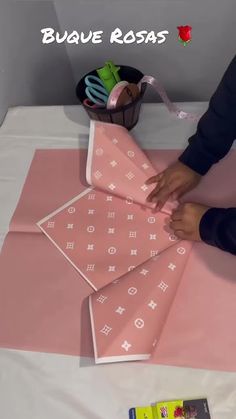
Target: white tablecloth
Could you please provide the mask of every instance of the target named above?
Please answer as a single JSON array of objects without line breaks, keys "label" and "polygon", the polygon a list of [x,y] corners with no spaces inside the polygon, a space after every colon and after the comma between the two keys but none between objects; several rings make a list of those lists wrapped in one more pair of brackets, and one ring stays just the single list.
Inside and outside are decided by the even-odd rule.
[{"label": "white tablecloth", "polygon": [[[82,418],[95,419],[128,419],[128,408],[139,405],[144,405],[160,400],[180,398],[196,398],[204,396],[208,398],[213,419],[236,419],[236,373],[229,373],[152,365],[143,365],[135,363],[94,366],[88,360],[70,356],[9,350],[0,350],[0,419],[78,419]],[[79,106],[56,107],[23,107],[10,109],[0,130],[0,248],[7,232],[9,223],[15,208],[35,150],[39,148],[86,148],[88,143],[89,121],[83,109]],[[140,145],[144,148],[178,149],[185,147],[188,137],[194,133],[196,123],[180,120],[170,115],[162,104],[147,104],[143,106],[139,124],[132,132]],[[207,109],[207,103],[184,103],[178,105],[187,111],[201,114]]]}]

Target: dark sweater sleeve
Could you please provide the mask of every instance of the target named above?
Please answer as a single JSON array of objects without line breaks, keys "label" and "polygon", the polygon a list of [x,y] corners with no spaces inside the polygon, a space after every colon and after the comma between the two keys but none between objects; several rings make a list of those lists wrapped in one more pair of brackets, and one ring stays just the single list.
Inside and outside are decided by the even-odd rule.
[{"label": "dark sweater sleeve", "polygon": [[221,208],[209,208],[203,216],[200,222],[200,233],[201,239],[205,242],[209,244],[236,255],[236,208],[223,209]]},{"label": "dark sweater sleeve", "polygon": [[216,163],[226,155],[230,149],[236,136],[236,55],[229,65],[218,87],[209,102],[208,109],[198,122],[196,133],[188,139],[189,145],[179,158],[180,161],[201,175],[205,175],[212,165]]}]

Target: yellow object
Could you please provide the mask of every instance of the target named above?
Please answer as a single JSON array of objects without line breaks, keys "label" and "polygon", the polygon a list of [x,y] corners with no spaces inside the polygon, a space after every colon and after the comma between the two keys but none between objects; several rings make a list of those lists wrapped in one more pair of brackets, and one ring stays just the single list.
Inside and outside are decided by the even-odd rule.
[{"label": "yellow object", "polygon": [[137,407],[135,409],[135,419],[166,419],[164,418],[171,419],[181,419],[185,417],[180,416],[178,417],[173,414],[175,413],[177,408],[183,408],[183,400],[174,400],[176,401],[172,401],[160,402],[154,405],[155,406]]}]

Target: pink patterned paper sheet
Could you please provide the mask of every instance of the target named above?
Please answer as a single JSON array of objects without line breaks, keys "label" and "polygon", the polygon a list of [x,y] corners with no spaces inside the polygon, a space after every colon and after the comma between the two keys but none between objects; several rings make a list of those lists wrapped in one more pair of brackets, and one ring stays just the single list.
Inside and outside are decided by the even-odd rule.
[{"label": "pink patterned paper sheet", "polygon": [[133,269],[123,277],[116,280],[111,284],[105,287],[99,292],[93,294],[89,297],[94,349],[96,363],[138,360],[146,360],[150,358],[154,349],[158,343],[166,319],[186,264],[186,258],[191,246],[189,242],[183,242],[175,244],[143,264]]},{"label": "pink patterned paper sheet", "polygon": [[[145,154],[138,146],[125,127],[118,125],[91,121],[90,128],[90,133],[86,171],[86,177],[89,184],[106,192],[110,192],[114,195],[130,200],[147,208],[153,209],[156,204],[148,203],[146,199],[153,188],[153,185],[145,185],[145,181],[152,176],[157,174],[159,168],[154,168]],[[169,215],[174,207],[177,205],[177,201],[168,201],[161,211]]]},{"label": "pink patterned paper sheet", "polygon": [[120,126],[91,121],[91,123],[86,175],[87,180],[92,186],[37,223],[40,228],[96,292],[90,297],[90,312],[96,363],[147,359],[151,356],[154,347],[158,341],[186,263],[191,247],[189,243],[178,241],[168,226],[169,215],[176,202],[168,202],[163,211],[155,212],[152,204],[147,204],[146,199],[154,185],[146,186],[145,181],[157,172],[141,149],[137,145],[126,129]]},{"label": "pink patterned paper sheet", "polygon": [[[128,341],[128,352],[123,349],[116,354],[110,350],[110,361],[115,356],[120,357],[134,354],[130,334],[120,341],[115,324],[110,324],[112,299],[106,299],[103,304],[97,303],[93,289],[37,226],[36,222],[51,213],[87,188],[85,175],[86,171],[87,150],[37,150],[34,157],[7,235],[0,257],[0,347],[32,351],[54,353],[86,357],[94,357],[88,298],[93,293],[92,307],[95,311],[94,320],[97,324],[97,337],[105,342],[106,335],[99,331],[106,325],[114,329],[107,335],[108,339],[115,338],[120,345]],[[177,266],[168,278],[162,279],[168,286],[165,292],[158,294],[161,299],[147,298],[156,320],[155,327],[150,334],[150,342],[157,344],[152,347],[137,348],[136,354],[141,351],[148,355],[152,351],[151,359],[142,362],[227,371],[236,371],[236,360],[235,355],[236,337],[233,333],[236,313],[236,284],[235,280],[236,264],[236,257],[204,243],[198,243],[193,245],[181,278],[175,278]],[[186,202],[201,202],[207,205],[236,207],[234,186],[236,151],[232,150],[227,157],[213,167],[197,188],[185,197]],[[154,166],[163,169],[175,161],[181,151],[173,150],[147,150],[147,155]],[[121,300],[117,301],[114,310],[118,309],[119,321],[125,322],[123,301],[127,295],[127,287]],[[100,358],[108,358],[108,352],[99,340],[96,350]],[[96,293],[98,299],[101,294],[111,292],[113,284]],[[140,313],[138,317],[145,321],[145,327],[137,330],[143,333],[149,323]],[[184,260],[183,256],[175,254],[178,259],[178,270]],[[108,315],[103,318],[98,310],[107,310]],[[168,306],[168,310],[160,311],[164,301]],[[174,282],[178,288],[170,295]],[[159,253],[159,260],[167,251]],[[180,243],[175,241],[170,249]],[[159,269],[156,259],[156,274]],[[127,301],[135,303],[135,298]],[[160,280],[156,275],[157,286]],[[134,297],[141,296],[139,291]],[[101,326],[97,323],[103,319]]]}]

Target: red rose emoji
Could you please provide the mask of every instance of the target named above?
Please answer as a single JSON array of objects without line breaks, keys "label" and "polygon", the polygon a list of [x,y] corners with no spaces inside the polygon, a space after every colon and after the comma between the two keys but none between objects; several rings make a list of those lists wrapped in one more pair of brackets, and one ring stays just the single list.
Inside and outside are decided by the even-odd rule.
[{"label": "red rose emoji", "polygon": [[189,42],[191,41],[191,33],[192,27],[188,25],[184,26],[178,26],[177,29],[179,30],[179,34],[178,37],[179,41],[183,43],[185,45]]}]

